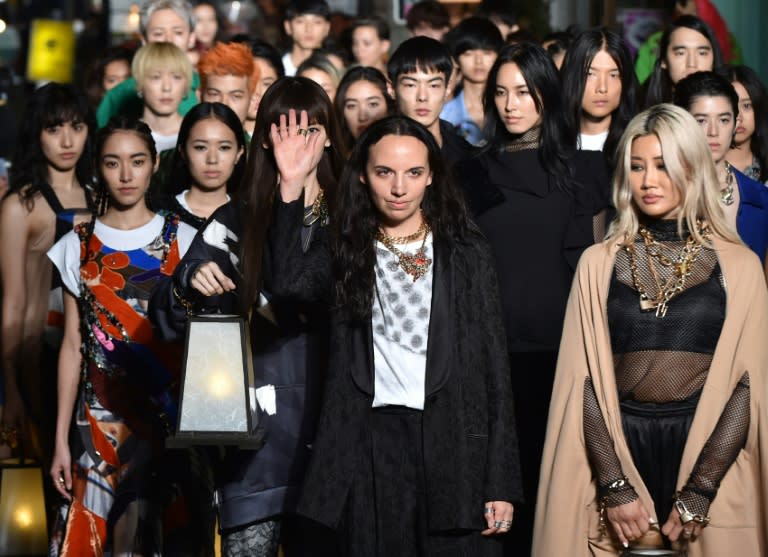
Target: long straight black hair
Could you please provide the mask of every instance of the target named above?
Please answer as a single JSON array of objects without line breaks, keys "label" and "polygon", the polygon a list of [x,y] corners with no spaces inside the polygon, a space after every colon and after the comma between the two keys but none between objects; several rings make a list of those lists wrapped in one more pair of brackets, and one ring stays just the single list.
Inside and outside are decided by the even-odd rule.
[{"label": "long straight black hair", "polygon": [[[220,121],[232,131],[236,139],[237,149],[246,149],[243,127],[237,115],[227,106],[221,103],[202,102],[194,106],[185,116],[180,127],[176,148],[173,154],[172,170],[168,184],[178,189],[173,193],[179,193],[192,185],[192,179],[185,151],[190,132],[194,125],[203,120],[212,119]],[[245,151],[236,164],[227,183],[227,192],[234,195],[236,188],[240,186],[245,168],[246,155]]]},{"label": "long straight black hair", "polygon": [[239,189],[238,197],[245,203],[245,216],[240,251],[242,286],[239,298],[240,312],[248,313],[262,285],[262,258],[268,230],[271,223],[273,203],[278,187],[278,171],[271,144],[270,125],[278,122],[281,114],[288,114],[289,109],[294,108],[298,114],[303,110],[307,111],[310,124],[318,124],[324,126],[331,145],[325,149],[317,168],[317,178],[332,211],[336,185],[344,162],[336,147],[342,144],[337,121],[330,99],[323,89],[312,80],[302,77],[283,77],[271,85],[262,98],[257,115],[244,177]]},{"label": "long straight black hair", "polygon": [[331,216],[332,250],[334,262],[335,299],[337,307],[343,308],[352,318],[364,319],[369,317],[371,312],[374,286],[375,244],[380,218],[367,184],[360,181],[365,176],[371,148],[386,136],[413,137],[427,147],[429,168],[432,173],[432,183],[426,189],[421,206],[425,220],[431,228],[435,242],[450,244],[464,240],[468,230],[468,217],[462,196],[452,180],[434,136],[420,124],[404,116],[391,116],[376,122],[363,132],[356,143],[339,181],[334,212]]},{"label": "long straight black hair", "polygon": [[713,52],[713,70],[719,69],[723,62],[721,50],[715,34],[706,22],[693,15],[684,15],[675,19],[665,30],[660,39],[658,55],[651,75],[648,81],[644,106],[648,107],[658,104],[672,101],[674,86],[669,76],[668,68],[661,67],[665,60],[672,33],[679,28],[687,28],[697,32],[704,36],[710,44]]},{"label": "long straight black hair", "polygon": [[603,151],[611,166],[619,140],[624,130],[636,111],[637,82],[630,53],[623,39],[617,34],[605,28],[598,28],[585,31],[578,35],[567,51],[560,74],[563,86],[565,118],[573,143],[577,144],[583,116],[582,104],[589,68],[598,52],[605,51],[615,62],[619,71],[622,89],[619,105],[612,114],[607,137]]},{"label": "long straight black hair", "polygon": [[490,72],[484,95],[485,128],[484,135],[489,138],[488,144],[484,147],[483,152],[499,153],[504,151],[506,145],[518,137],[508,132],[496,107],[495,100],[499,71],[503,65],[512,63],[518,66],[528,87],[538,112],[542,115],[539,156],[541,164],[560,191],[571,191],[574,173],[571,161],[576,147],[570,140],[565,121],[562,92],[556,67],[551,58],[541,46],[531,43],[521,43],[503,47]]}]

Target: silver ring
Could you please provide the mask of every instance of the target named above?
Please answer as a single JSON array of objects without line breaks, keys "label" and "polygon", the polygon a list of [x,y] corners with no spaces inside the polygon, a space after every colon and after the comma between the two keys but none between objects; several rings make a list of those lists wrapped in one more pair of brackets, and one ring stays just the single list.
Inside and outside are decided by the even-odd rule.
[{"label": "silver ring", "polygon": [[503,523],[503,521],[495,521],[494,524],[494,528],[501,528]]},{"label": "silver ring", "polygon": [[485,507],[484,510],[484,514],[492,514],[494,513],[494,509],[491,507]]},{"label": "silver ring", "polygon": [[687,529],[684,529],[683,531],[685,536],[688,537],[691,535],[691,530]]}]

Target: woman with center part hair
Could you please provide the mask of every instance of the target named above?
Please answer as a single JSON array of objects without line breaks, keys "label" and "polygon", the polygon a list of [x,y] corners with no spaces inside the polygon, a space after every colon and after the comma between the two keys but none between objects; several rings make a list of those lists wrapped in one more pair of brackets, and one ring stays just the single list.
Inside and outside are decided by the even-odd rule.
[{"label": "woman with center part hair", "polygon": [[391,96],[387,79],[379,70],[370,67],[356,66],[347,71],[339,85],[334,105],[339,119],[344,140],[344,151],[347,155],[351,151],[357,138],[373,123],[391,114],[394,110],[394,101]]},{"label": "woman with center part hair", "polygon": [[542,465],[533,556],[550,557],[565,548],[576,557],[621,555],[625,548],[673,548],[691,557],[734,555],[759,557],[768,543],[768,520],[762,510],[768,500],[766,426],[768,349],[763,337],[768,323],[768,299],[759,260],[740,240],[726,220],[717,193],[717,178],[707,145],[692,116],[680,108],[665,103],[645,111],[631,121],[619,145],[619,164],[614,181],[614,203],[618,214],[605,241],[586,250],[580,261],[567,309]]},{"label": "woman with center part hair", "polygon": [[755,71],[746,66],[736,65],[724,68],[724,73],[731,83],[736,91],[738,96],[740,121],[737,126],[734,137],[734,141],[727,155],[728,162],[750,178],[761,182],[768,183],[768,91]]},{"label": "woman with center part hair", "polygon": [[[272,252],[283,249],[270,239],[279,225],[273,207],[280,183],[297,182],[304,189],[304,204],[299,208],[301,227],[298,250],[311,250],[327,233],[329,202],[332,198],[343,161],[333,145],[339,142],[337,125],[329,99],[319,85],[304,77],[285,77],[272,84],[261,101],[244,179],[239,195],[213,213],[200,230],[190,250],[173,276],[156,287],[150,306],[151,319],[165,339],[182,339],[189,312],[238,314],[249,317],[256,387],[275,401],[273,410],[265,407],[259,420],[266,433],[264,446],[257,451],[228,449],[216,466],[216,498],[222,537],[222,554],[229,556],[249,555],[276,557],[281,542],[288,557],[323,548],[323,534],[295,517],[296,502],[313,441],[320,397],[326,372],[328,315],[325,305],[293,301],[283,296],[273,287],[278,270],[269,262]],[[311,146],[306,166],[301,165],[276,148],[270,129],[286,122],[286,116],[297,109],[306,113],[301,135]],[[315,280],[315,270],[301,278],[305,281]]]},{"label": "woman with center part hair", "polygon": [[[484,238],[470,222],[431,132],[407,117],[391,117],[375,123],[360,136],[340,180],[331,221],[330,241],[303,252],[300,248],[302,189],[289,181],[280,183],[273,261],[279,294],[298,300],[324,300],[332,309],[329,378],[299,511],[314,520],[338,530],[342,556],[502,555],[501,540],[495,535],[507,533],[513,521],[513,504],[522,497],[508,365],[492,259]],[[302,115],[273,130],[273,143],[289,152],[307,151],[298,133],[307,118]]]},{"label": "woman with center part hair", "polygon": [[165,199],[162,204],[181,217],[183,221],[196,229],[200,228],[216,209],[230,201],[230,195],[240,186],[245,168],[245,143],[242,125],[236,114],[226,105],[219,103],[200,103],[188,112],[181,124],[177,146],[174,152],[170,180],[178,193],[171,199]]},{"label": "woman with center part hair", "polygon": [[64,287],[64,336],[58,366],[58,410],[55,438],[55,452],[50,471],[51,480],[68,503],[61,508],[51,541],[51,554],[87,556],[201,551],[204,543],[197,535],[205,535],[198,523],[180,533],[174,526],[187,523],[192,513],[169,522],[164,514],[189,473],[178,458],[165,452],[163,442],[175,424],[181,353],[158,339],[145,313],[151,289],[163,275],[170,275],[194,236],[194,231],[173,215],[157,215],[146,206],[145,195],[158,159],[148,126],[140,122],[116,116],[99,134],[97,150],[98,169],[101,180],[97,192],[97,218],[77,226],[50,249],[48,255],[60,273]]},{"label": "woman with center part hair", "polygon": [[533,527],[533,510],[548,407],[567,297],[576,263],[583,250],[603,238],[604,209],[608,206],[608,178],[602,153],[592,151],[577,151],[567,137],[558,78],[554,63],[542,48],[533,44],[520,44],[502,49],[491,71],[485,95],[487,144],[478,157],[471,159],[461,167],[462,184],[477,224],[490,243],[501,291],[502,312],[506,328],[517,422],[526,424],[519,433],[522,474],[526,502],[517,509],[517,520],[511,531],[512,545],[523,553],[528,553]]}]

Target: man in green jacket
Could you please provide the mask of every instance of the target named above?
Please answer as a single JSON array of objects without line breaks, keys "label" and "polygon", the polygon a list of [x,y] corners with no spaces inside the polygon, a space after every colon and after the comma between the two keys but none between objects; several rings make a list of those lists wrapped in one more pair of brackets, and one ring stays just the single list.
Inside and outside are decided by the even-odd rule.
[{"label": "man in green jacket", "polygon": [[[195,44],[193,8],[187,0],[147,0],[140,11],[140,29],[143,42],[171,42],[186,52]],[[113,116],[119,114],[140,116],[144,105],[137,92],[135,79],[129,78],[106,93],[97,110],[96,116],[99,128],[105,126]],[[194,72],[190,88],[179,106],[179,113],[183,115],[198,103],[197,92],[200,82],[198,74]]]}]

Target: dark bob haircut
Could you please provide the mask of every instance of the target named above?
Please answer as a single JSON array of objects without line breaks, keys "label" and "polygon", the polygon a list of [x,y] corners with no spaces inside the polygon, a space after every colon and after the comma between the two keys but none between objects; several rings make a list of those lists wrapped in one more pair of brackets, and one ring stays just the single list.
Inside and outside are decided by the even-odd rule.
[{"label": "dark bob haircut", "polygon": [[451,76],[453,69],[452,57],[447,47],[437,40],[423,36],[417,36],[406,40],[395,50],[388,62],[387,69],[391,83],[396,84],[399,76],[403,74],[414,73],[420,70],[425,71],[435,71],[444,75],[447,84]]}]

